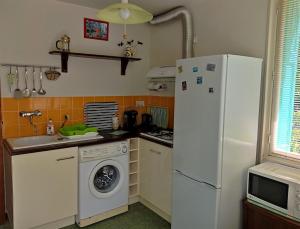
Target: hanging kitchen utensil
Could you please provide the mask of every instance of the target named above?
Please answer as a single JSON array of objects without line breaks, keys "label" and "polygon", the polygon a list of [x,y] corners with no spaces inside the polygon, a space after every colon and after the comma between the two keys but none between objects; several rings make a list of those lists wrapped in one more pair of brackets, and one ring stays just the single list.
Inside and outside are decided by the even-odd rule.
[{"label": "hanging kitchen utensil", "polygon": [[25,83],[25,89],[21,92],[23,93],[23,97],[27,98],[31,96],[31,91],[28,87],[28,71],[26,67],[25,68],[25,73],[24,77]]},{"label": "hanging kitchen utensil", "polygon": [[43,78],[43,72],[41,67],[40,69],[40,75],[39,79],[40,85],[40,89],[38,90],[38,94],[43,95],[47,94],[46,93],[46,92],[43,88],[42,82]]},{"label": "hanging kitchen utensil", "polygon": [[36,89],[35,88],[35,75],[36,71],[35,73],[35,67],[33,67],[32,78],[33,86],[33,90],[32,88],[31,94],[32,96],[36,96],[38,93]]},{"label": "hanging kitchen utensil", "polygon": [[54,69],[50,68],[49,70],[45,72],[45,74],[48,80],[53,80],[51,81],[57,80],[60,76],[62,74]]},{"label": "hanging kitchen utensil", "polygon": [[19,78],[18,67],[16,67],[16,73],[15,71],[16,79],[16,88],[14,92],[14,97],[17,98],[22,98],[23,96],[22,92],[19,87]]},{"label": "hanging kitchen utensil", "polygon": [[12,73],[11,70],[12,67],[10,65],[10,70],[8,74],[7,75],[7,81],[9,88],[11,94],[12,92],[12,88],[14,84],[15,78],[16,78],[15,74]]}]

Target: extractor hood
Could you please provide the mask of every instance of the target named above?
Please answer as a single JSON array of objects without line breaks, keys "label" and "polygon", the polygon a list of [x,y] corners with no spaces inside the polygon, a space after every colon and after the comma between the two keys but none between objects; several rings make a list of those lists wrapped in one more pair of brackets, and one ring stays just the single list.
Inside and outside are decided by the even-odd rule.
[{"label": "extractor hood", "polygon": [[175,77],[176,73],[176,67],[174,66],[162,66],[160,67],[154,67],[151,69],[149,71],[146,76],[148,78],[164,78]]}]

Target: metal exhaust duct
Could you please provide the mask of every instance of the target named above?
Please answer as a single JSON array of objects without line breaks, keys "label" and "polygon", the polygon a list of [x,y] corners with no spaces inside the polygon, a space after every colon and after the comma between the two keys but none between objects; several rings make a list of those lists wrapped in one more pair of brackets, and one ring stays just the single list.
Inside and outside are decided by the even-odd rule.
[{"label": "metal exhaust duct", "polygon": [[159,24],[162,23],[176,19],[180,17],[182,18],[183,30],[183,44],[182,57],[185,58],[190,58],[194,56],[193,42],[194,32],[193,23],[193,19],[191,14],[184,6],[181,6],[177,7],[162,13],[154,16],[154,17],[149,23],[153,25]]}]

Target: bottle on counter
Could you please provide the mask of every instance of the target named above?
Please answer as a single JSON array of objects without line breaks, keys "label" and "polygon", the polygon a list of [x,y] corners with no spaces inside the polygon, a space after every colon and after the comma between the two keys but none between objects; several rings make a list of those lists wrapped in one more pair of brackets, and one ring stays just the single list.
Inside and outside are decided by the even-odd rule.
[{"label": "bottle on counter", "polygon": [[116,115],[112,117],[112,126],[113,130],[117,130],[119,127],[119,120],[117,116]]},{"label": "bottle on counter", "polygon": [[55,133],[54,129],[54,125],[52,119],[49,119],[47,125],[47,135],[54,135]]}]

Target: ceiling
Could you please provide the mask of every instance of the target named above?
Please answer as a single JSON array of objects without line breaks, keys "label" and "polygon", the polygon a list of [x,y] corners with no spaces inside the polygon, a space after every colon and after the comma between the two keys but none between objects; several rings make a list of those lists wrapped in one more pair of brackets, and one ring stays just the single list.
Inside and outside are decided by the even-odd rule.
[{"label": "ceiling", "polygon": [[[129,0],[129,2],[138,5],[154,14],[156,14],[177,6],[181,5],[185,5],[185,3],[190,1],[184,0]],[[64,2],[83,6],[93,8],[99,9],[104,7],[110,4],[117,3],[121,2],[121,0],[70,0],[57,0]],[[197,0],[200,1],[202,0]]]}]

